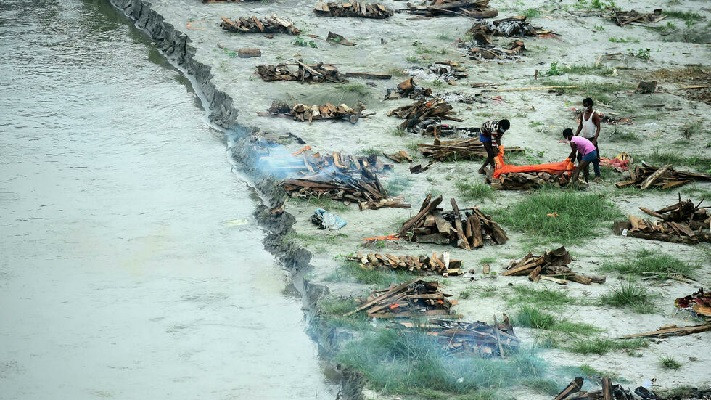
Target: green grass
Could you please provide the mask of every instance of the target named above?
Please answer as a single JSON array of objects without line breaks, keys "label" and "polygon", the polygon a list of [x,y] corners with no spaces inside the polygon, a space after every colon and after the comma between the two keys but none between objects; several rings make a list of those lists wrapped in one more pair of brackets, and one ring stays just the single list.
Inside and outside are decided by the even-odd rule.
[{"label": "green grass", "polygon": [[588,65],[560,65],[556,62],[551,63],[548,71],[546,71],[545,75],[550,76],[569,74],[588,74],[604,76],[613,76],[614,70],[605,66],[592,64]]},{"label": "green grass", "polygon": [[325,280],[333,282],[342,281],[354,281],[362,284],[383,287],[404,282],[413,279],[413,275],[408,272],[382,268],[368,269],[362,268],[358,262],[348,260],[343,263],[336,272],[327,277]]},{"label": "green grass", "polygon": [[583,375],[591,380],[598,380],[603,377],[610,377],[613,381],[618,382],[620,381],[619,375],[613,372],[605,371],[598,370],[594,368],[587,364],[584,364],[579,367],[580,374]]},{"label": "green grass", "polygon": [[646,314],[654,312],[653,295],[649,293],[646,287],[640,285],[633,282],[622,283],[619,287],[613,289],[599,298],[602,305],[629,309],[637,313]]},{"label": "green grass", "polygon": [[615,129],[614,134],[610,135],[609,142],[613,143],[630,142],[635,142],[640,140],[640,137],[632,131],[622,130],[616,126]]},{"label": "green grass", "polygon": [[345,84],[340,84],[336,86],[340,91],[353,93],[357,94],[361,96],[367,96],[371,95],[370,89],[365,85],[361,83],[349,83]]},{"label": "green grass", "polygon": [[459,181],[455,185],[459,192],[462,198],[467,201],[473,201],[494,200],[494,190],[487,184],[478,182],[474,183]]},{"label": "green grass", "polygon": [[459,297],[462,299],[466,299],[470,298],[474,291],[474,289],[470,287],[461,291]]},{"label": "green grass", "polygon": [[348,211],[349,207],[342,202],[334,200],[330,198],[323,196],[325,197],[312,197],[301,199],[303,198],[293,198],[290,200],[300,204],[300,205],[305,206],[316,208],[322,208],[328,211]]},{"label": "green grass", "polygon": [[593,354],[603,355],[613,351],[617,351],[621,350],[630,352],[641,348],[648,347],[649,343],[641,339],[627,340],[615,340],[599,338],[597,339],[587,339],[577,340],[564,349],[573,353],[586,355]]},{"label": "green grass", "polygon": [[[596,194],[587,194],[568,191],[559,191],[547,190],[530,195],[506,208],[494,211],[494,219],[498,222],[526,234],[528,241],[536,243],[563,243],[567,245],[579,243],[592,238],[603,236],[602,228],[609,222],[624,216],[618,208],[604,196]],[[548,217],[548,213],[557,213],[558,217]]]},{"label": "green grass", "polygon": [[639,39],[630,37],[625,38],[621,37],[611,37],[610,36],[609,41],[615,43],[640,43]]},{"label": "green grass", "polygon": [[664,357],[660,358],[659,363],[660,365],[663,369],[676,370],[680,369],[682,366],[682,364],[674,359],[675,358],[670,357],[666,356],[668,357]]},{"label": "green grass", "polygon": [[698,13],[673,10],[674,11],[664,11],[663,14],[669,17],[679,19],[684,21],[687,26],[691,26],[700,21],[704,19],[704,17]]},{"label": "green grass", "polygon": [[546,289],[533,289],[527,286],[513,286],[513,295],[507,297],[507,301],[508,305],[527,304],[538,308],[549,309],[558,309],[578,303],[575,299],[571,297],[566,293],[561,291]]},{"label": "green grass", "polygon": [[536,8],[529,8],[525,10],[524,10],[522,14],[528,18],[532,18],[539,17],[541,14],[540,10]]},{"label": "green grass", "polygon": [[686,167],[695,169],[703,173],[711,173],[711,158],[707,157],[696,156],[686,157],[673,152],[660,152],[656,151],[650,154],[635,157],[635,160],[643,160],[650,164],[662,166],[662,165],[671,164],[676,167]]},{"label": "green grass", "polygon": [[667,254],[661,254],[657,251],[643,250],[636,252],[633,256],[621,261],[603,263],[601,270],[608,272],[616,272],[622,274],[634,275],[662,280],[668,279],[670,275],[681,275],[689,277],[693,276],[694,271],[701,267],[698,265],[693,265]]},{"label": "green grass", "polygon": [[601,102],[607,104],[613,101],[613,95],[624,90],[630,90],[635,88],[634,84],[626,83],[598,82],[589,81],[577,82],[572,83],[567,81],[561,81],[553,79],[543,79],[531,84],[538,85],[565,86],[571,86],[558,90],[564,94],[584,95],[584,97],[590,97],[597,103]]},{"label": "green grass", "polygon": [[593,325],[582,323],[575,323],[565,319],[560,320],[551,314],[529,305],[526,305],[517,311],[514,317],[514,323],[517,325],[536,329],[560,332],[568,334],[587,335],[602,331]]},{"label": "green grass", "polygon": [[526,380],[544,378],[547,369],[543,361],[534,354],[521,351],[510,356],[505,360],[494,358],[485,359],[474,356],[458,357],[448,354],[434,338],[418,332],[411,332],[395,329],[388,329],[366,335],[360,340],[348,343],[336,357],[337,362],[361,372],[367,380],[370,387],[388,394],[425,394],[425,398],[458,398],[453,396],[443,397],[431,397],[438,392],[466,395],[460,399],[489,398],[496,398],[494,391],[500,388],[508,388]]},{"label": "green grass", "polygon": [[704,129],[704,126],[700,120],[690,121],[682,125],[681,130],[682,137],[686,139],[691,139],[691,137],[695,135],[700,134],[705,136],[709,134],[708,130]]}]

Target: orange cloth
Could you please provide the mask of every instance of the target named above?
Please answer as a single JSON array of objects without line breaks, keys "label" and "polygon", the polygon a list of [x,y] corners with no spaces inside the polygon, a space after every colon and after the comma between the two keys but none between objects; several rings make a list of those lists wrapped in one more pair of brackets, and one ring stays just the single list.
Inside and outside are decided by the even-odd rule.
[{"label": "orange cloth", "polygon": [[495,159],[496,166],[493,177],[498,179],[501,174],[523,172],[545,172],[553,174],[560,174],[569,171],[573,171],[574,167],[574,163],[568,158],[563,161],[555,163],[547,163],[535,165],[518,166],[505,164],[504,159],[504,145],[499,146],[499,152]]}]

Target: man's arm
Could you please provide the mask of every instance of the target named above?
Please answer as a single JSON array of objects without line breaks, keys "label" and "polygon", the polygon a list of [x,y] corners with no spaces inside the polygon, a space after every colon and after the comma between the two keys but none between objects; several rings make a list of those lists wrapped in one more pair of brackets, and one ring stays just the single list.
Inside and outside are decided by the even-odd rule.
[{"label": "man's arm", "polygon": [[577,151],[577,147],[576,144],[571,142],[570,145],[572,150],[568,158],[572,161],[575,162],[575,156]]},{"label": "man's arm", "polygon": [[601,119],[598,113],[594,111],[593,118],[593,122],[596,127],[596,131],[595,135],[593,139],[593,143],[596,143],[597,140],[601,129]]},{"label": "man's arm", "polygon": [[583,123],[584,110],[583,112],[580,116],[579,120],[579,124],[577,130],[575,134],[576,136],[579,135],[582,129]]}]

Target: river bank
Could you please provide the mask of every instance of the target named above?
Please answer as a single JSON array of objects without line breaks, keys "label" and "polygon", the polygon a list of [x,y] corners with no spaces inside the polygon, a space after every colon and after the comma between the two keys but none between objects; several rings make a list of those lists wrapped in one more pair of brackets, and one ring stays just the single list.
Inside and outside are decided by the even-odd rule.
[{"label": "river bank", "polygon": [[[232,151],[263,196],[260,220],[268,232],[265,244],[287,266],[298,271],[310,264],[307,286],[314,298],[329,291],[333,297],[359,295],[372,286],[337,277],[345,271],[341,256],[361,250],[360,238],[391,233],[412,213],[387,209],[363,212],[351,208],[333,207],[350,222],[347,230],[326,234],[310,225],[311,203],[286,201],[286,213],[270,213],[286,200],[265,171],[256,167],[255,159],[274,142],[281,140],[289,153],[302,146],[288,138],[296,136],[320,151],[346,151],[350,153],[393,152],[429,140],[395,130],[398,122],[386,116],[387,110],[410,102],[404,99],[388,103],[377,101],[386,87],[394,87],[399,79],[333,86],[262,82],[253,75],[254,65],[301,57],[310,62],[338,60],[341,69],[414,75],[436,90],[481,95],[482,102],[457,106],[465,125],[478,126],[484,119],[508,117],[514,127],[505,144],[526,147],[531,162],[563,159],[568,149],[556,143],[559,130],[576,122],[570,108],[589,95],[595,98],[599,110],[634,119],[634,126],[602,126],[608,156],[624,150],[646,159],[658,152],[674,151],[682,163],[695,157],[709,160],[704,127],[711,123],[708,104],[686,97],[683,71],[693,66],[708,67],[709,48],[702,38],[700,43],[671,38],[679,29],[694,32],[708,23],[708,10],[697,10],[693,1],[673,5],[678,12],[700,12],[699,22],[680,29],[661,24],[672,33],[665,34],[640,26],[620,28],[602,18],[594,7],[570,8],[544,1],[524,6],[512,1],[494,5],[506,15],[542,9],[533,21],[562,35],[555,39],[532,39],[527,58],[515,62],[467,64],[472,81],[522,87],[541,84],[534,77],[547,76],[545,83],[577,84],[585,89],[561,93],[503,91],[483,94],[464,85],[445,87],[422,68],[432,60],[460,56],[453,42],[472,25],[466,18],[439,18],[413,22],[398,13],[391,22],[313,17],[310,2],[201,5],[191,1],[174,2],[112,1],[149,32],[156,44],[192,76],[204,93],[215,123],[236,129]],[[710,385],[702,372],[711,362],[700,350],[709,333],[692,338],[676,338],[654,343],[649,351],[589,356],[558,349],[547,350],[545,360],[558,367],[586,365],[603,372],[624,365],[632,366],[618,375],[635,384],[654,378],[661,388]],[[645,331],[670,323],[688,324],[688,317],[674,312],[669,300],[691,292],[695,285],[671,282],[653,286],[658,310],[652,314],[639,314],[581,302],[585,298],[597,298],[627,281],[627,276],[611,276],[607,285],[580,289],[545,287],[581,301],[555,313],[603,329],[606,338]],[[596,272],[602,263],[647,251],[673,255],[698,267],[696,275],[700,285],[709,285],[709,245],[690,246],[633,240],[608,233],[573,247],[577,268],[583,272]],[[476,162],[436,163],[426,175],[409,176],[405,166],[396,166],[388,182],[404,181],[402,193],[412,204],[419,204],[425,193],[433,191],[467,204],[459,188],[476,182]],[[314,102],[333,100],[351,102],[360,101],[377,114],[355,124],[315,123],[311,125],[258,116],[275,100]],[[447,280],[447,289],[460,297],[458,311],[471,319],[490,320],[492,315],[517,309],[505,300],[512,295],[512,280],[489,276],[475,283],[454,279]],[[294,46],[292,38],[228,35],[219,28],[219,16],[267,15],[276,12],[289,17],[315,35],[315,47]],[[540,251],[546,246],[527,242],[526,233],[511,231],[508,245],[467,252],[453,248],[452,255],[470,268],[489,263],[494,271],[531,250]],[[657,209],[673,202],[674,193],[640,192],[612,195],[622,213],[642,216],[639,205]],[[633,93],[637,79],[660,75],[662,67],[677,70],[662,82],[663,90],[651,96]],[[475,200],[488,209],[505,209],[523,200],[526,194],[508,193]],[[319,41],[331,29],[357,42],[356,50]],[[671,372],[659,368],[659,358],[674,357],[688,361],[688,367]],[[261,47],[264,54],[260,59],[238,59],[229,53],[243,47]],[[588,191],[603,196],[614,191],[614,173],[605,184],[591,186]],[[392,250],[426,252],[431,249],[407,243],[398,245]],[[695,197],[709,192],[708,184],[699,184],[684,193]],[[520,328],[521,338],[535,343],[539,330]],[[684,141],[683,128],[690,121],[701,128]],[[584,72],[559,73],[557,66],[585,66]],[[524,388],[520,398],[549,398]],[[623,2],[618,7],[644,9],[642,2]],[[475,296],[482,291],[498,293],[492,296]],[[526,282],[515,284],[535,291]],[[667,134],[675,132],[671,146]],[[465,298],[462,292],[476,293]],[[319,334],[323,338],[333,330]]]}]

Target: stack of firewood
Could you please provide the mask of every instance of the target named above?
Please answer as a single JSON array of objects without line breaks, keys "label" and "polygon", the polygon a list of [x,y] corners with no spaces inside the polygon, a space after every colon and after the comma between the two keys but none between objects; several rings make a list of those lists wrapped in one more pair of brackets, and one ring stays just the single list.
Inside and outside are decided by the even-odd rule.
[{"label": "stack of firewood", "polygon": [[477,208],[468,208],[460,210],[455,200],[451,198],[452,212],[443,212],[436,207],[444,200],[441,195],[433,200],[431,195],[427,195],[417,215],[405,222],[398,233],[400,237],[409,239],[416,242],[424,243],[451,244],[467,250],[483,247],[485,238],[490,238],[493,242],[500,245],[506,243],[508,238],[502,228],[488,216],[484,214]]},{"label": "stack of firewood", "polygon": [[393,15],[393,11],[381,4],[375,3],[369,3],[353,1],[340,3],[332,2],[318,2],[313,11],[320,16],[345,17],[357,17],[379,19],[384,19]]},{"label": "stack of firewood", "polygon": [[551,31],[535,27],[525,20],[528,19],[524,16],[516,16],[488,22],[481,21],[476,23],[466,32],[473,36],[479,44],[490,44],[491,40],[488,37],[489,35],[511,37],[536,36],[551,35]]},{"label": "stack of firewood", "polygon": [[528,279],[534,282],[541,280],[545,280],[552,281],[559,284],[567,284],[568,280],[587,285],[594,283],[604,283],[607,279],[604,277],[588,276],[572,272],[568,265],[572,260],[570,253],[563,247],[556,249],[539,256],[535,256],[531,253],[520,260],[511,262],[507,269],[501,274],[504,276],[519,276],[528,275]]},{"label": "stack of firewood", "polygon": [[[501,174],[499,178],[487,177],[486,181],[493,188],[499,190],[526,190],[539,188],[546,184],[554,185],[558,187],[567,185],[570,179],[569,175],[563,173],[557,174],[553,174],[546,172],[531,172],[525,173],[521,172],[513,173]],[[506,151],[512,150],[507,147]]]},{"label": "stack of firewood", "polygon": [[416,279],[381,291],[374,291],[363,304],[343,316],[348,316],[364,310],[370,318],[411,318],[444,315],[449,315],[453,302],[446,298],[452,296],[441,292],[437,281],[428,282],[420,279]]},{"label": "stack of firewood", "polygon": [[[487,153],[482,143],[476,138],[457,139],[448,141],[443,141],[436,138],[432,144],[422,143],[418,144],[419,151],[426,157],[440,161],[470,159],[487,157]],[[507,146],[506,151],[511,152],[523,151],[523,149],[516,147],[508,148]]]},{"label": "stack of firewood", "polygon": [[410,256],[406,255],[400,256],[389,254],[383,254],[375,253],[363,254],[359,253],[355,256],[349,257],[350,260],[359,262],[362,268],[368,269],[379,268],[408,270],[407,271],[420,273],[431,272],[447,276],[460,275],[462,261],[450,259],[449,253],[445,252],[440,256],[434,251],[431,257],[423,255],[417,256]]},{"label": "stack of firewood", "polygon": [[625,11],[618,10],[614,10],[612,15],[612,19],[617,25],[622,26],[632,23],[655,23],[667,17],[662,13],[662,9],[655,9],[653,13],[640,13],[635,10]]},{"label": "stack of firewood", "polygon": [[346,202],[360,203],[377,202],[386,198],[386,192],[375,175],[366,169],[362,169],[360,175],[343,174],[335,172],[323,173],[318,175],[284,180],[282,185],[286,192],[292,197],[308,198],[309,197],[325,197]]},{"label": "stack of firewood", "polygon": [[643,190],[651,187],[663,189],[668,189],[681,186],[695,180],[706,181],[711,181],[711,175],[705,174],[681,171],[675,171],[672,165],[667,165],[660,168],[642,163],[642,166],[636,166],[630,173],[630,179],[622,181],[616,183],[616,187],[621,188],[631,186],[635,186]]},{"label": "stack of firewood", "polygon": [[674,305],[678,308],[692,311],[696,314],[711,318],[711,292],[704,292],[703,288],[701,288],[696,292],[681,298],[677,298]]},{"label": "stack of firewood", "polygon": [[489,7],[489,0],[426,0],[422,5],[413,5],[408,3],[408,11],[413,14],[428,16],[466,16],[476,18],[490,18],[495,17],[499,14],[497,10]]},{"label": "stack of firewood", "polygon": [[700,208],[700,203],[696,205],[690,200],[682,201],[679,193],[679,199],[677,203],[656,211],[641,207],[640,210],[661,220],[654,222],[631,216],[625,221],[616,222],[614,227],[615,233],[644,239],[693,244],[701,242],[711,242],[711,215],[706,208]]},{"label": "stack of firewood", "polygon": [[401,129],[413,131],[417,130],[418,125],[425,124],[429,121],[447,120],[462,121],[452,116],[454,108],[443,99],[436,98],[429,100],[421,100],[417,101],[411,105],[399,107],[389,112],[388,116],[395,116],[406,120],[400,126]]},{"label": "stack of firewood", "polygon": [[273,16],[260,19],[254,16],[250,17],[241,17],[237,20],[232,20],[223,16],[221,26],[225,30],[238,33],[286,33],[292,35],[300,35],[300,30],[295,27],[292,22],[282,18],[273,15]]},{"label": "stack of firewood", "polygon": [[506,49],[498,47],[487,47],[475,45],[468,48],[468,55],[470,59],[477,60],[493,60],[491,59],[502,60],[506,59],[511,60],[516,59],[522,55],[526,49],[523,41],[519,40],[515,40]]},{"label": "stack of firewood", "polygon": [[601,389],[594,391],[581,391],[584,381],[583,377],[575,377],[571,383],[558,394],[553,400],[634,400],[639,398],[646,399],[662,399],[654,393],[642,386],[639,387],[633,391],[641,397],[635,396],[630,390],[616,384],[612,384],[610,377],[605,377],[601,378]]},{"label": "stack of firewood", "polygon": [[329,82],[334,83],[347,82],[347,80],[341,75],[336,67],[330,64],[319,63],[312,65],[308,65],[298,61],[296,64],[258,65],[257,68],[257,74],[265,81],[294,81],[314,83]]},{"label": "stack of firewood", "polygon": [[397,89],[387,89],[385,99],[387,100],[391,99],[408,98],[419,100],[432,97],[432,90],[429,88],[424,88],[415,84],[414,78],[411,77],[398,84]]},{"label": "stack of firewood", "polygon": [[297,104],[291,107],[284,103],[275,102],[268,110],[269,114],[274,115],[287,115],[293,117],[294,120],[303,122],[306,121],[311,122],[315,120],[346,120],[355,124],[362,115],[361,113],[364,107],[360,105],[355,108],[350,107],[345,104],[336,106],[330,103],[322,105],[311,105]]},{"label": "stack of firewood", "polygon": [[491,325],[479,321],[473,322],[439,319],[432,319],[423,324],[414,324],[410,322],[401,322],[400,325],[420,331],[426,330],[428,336],[433,336],[452,353],[473,353],[483,357],[502,356],[513,353],[519,348],[519,340],[515,335],[509,319],[505,314],[502,322]]}]

